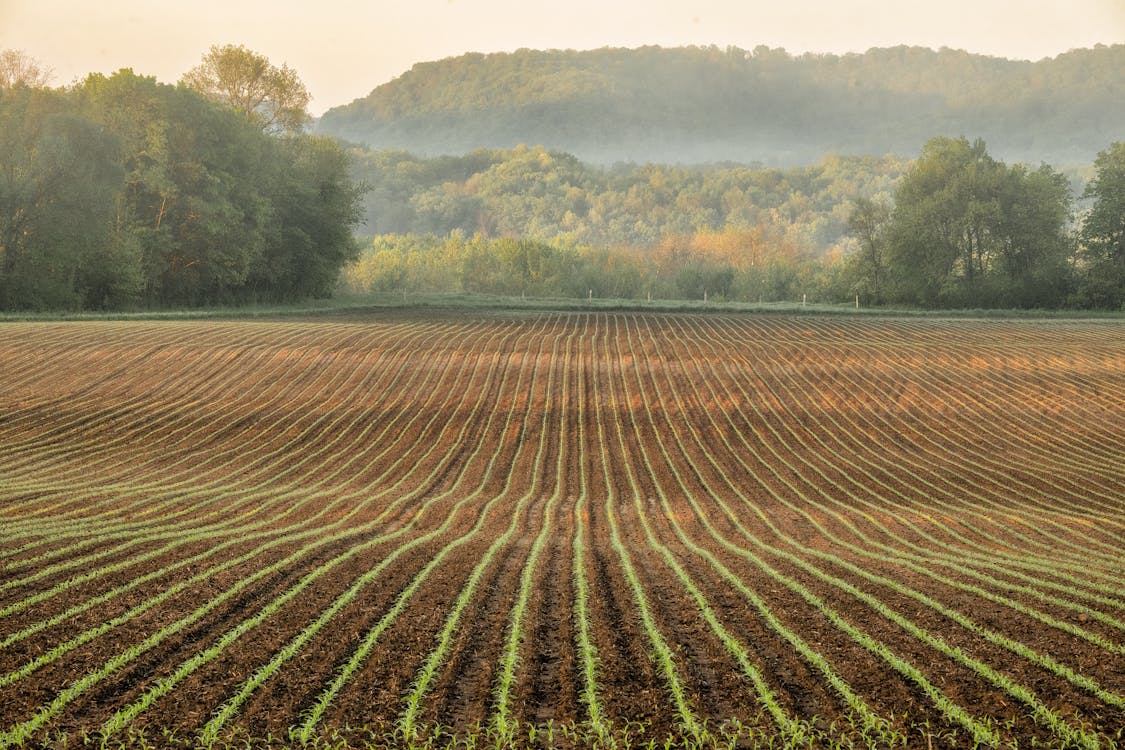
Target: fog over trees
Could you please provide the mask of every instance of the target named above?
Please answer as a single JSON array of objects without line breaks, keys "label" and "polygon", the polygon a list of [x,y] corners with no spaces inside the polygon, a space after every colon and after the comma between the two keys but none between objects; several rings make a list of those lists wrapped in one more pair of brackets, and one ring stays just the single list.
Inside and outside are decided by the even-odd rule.
[{"label": "fog over trees", "polygon": [[999,159],[1037,164],[1043,161],[1062,167],[1090,163],[1125,120],[1125,44],[1078,50],[1035,62],[1015,61],[947,49],[935,50],[902,46],[846,55],[812,54],[794,56],[781,49],[701,47],[538,51],[468,55],[420,64],[350,104],[329,110],[319,121],[317,130],[377,149],[396,148],[424,155],[458,155],[477,148],[508,149],[525,142],[573,154],[585,162],[609,165],[619,161],[672,163],[735,162],[791,167],[816,163],[826,154],[915,156],[930,137],[942,135],[982,137]]}]

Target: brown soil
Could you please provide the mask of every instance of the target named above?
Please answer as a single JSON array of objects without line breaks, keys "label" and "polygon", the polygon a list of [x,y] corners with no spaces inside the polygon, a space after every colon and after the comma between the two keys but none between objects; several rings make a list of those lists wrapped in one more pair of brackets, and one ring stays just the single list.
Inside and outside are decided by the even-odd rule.
[{"label": "brown soil", "polygon": [[[607,718],[639,744],[684,730],[654,644],[666,643],[691,715],[713,729],[734,720],[763,736],[779,731],[766,702],[831,738],[862,742],[843,696],[790,639],[806,642],[859,699],[918,747],[963,747],[968,736],[918,683],[893,667],[886,654],[905,660],[940,694],[1020,745],[1060,741],[1026,703],[996,684],[1004,679],[1030,690],[1043,709],[1069,724],[1114,740],[1125,723],[1125,446],[1125,329],[1115,322],[926,321],[595,313],[496,315],[433,312],[359,315],[305,321],[8,324],[0,349],[0,489],[0,611],[0,641],[101,596],[105,600],[0,647],[0,732],[46,713],[39,740],[68,733],[72,745],[325,564],[332,569],[206,664],[200,664],[135,720],[133,727],[190,737],[352,584],[394,552],[451,521],[445,531],[404,551],[246,700],[225,730],[236,736],[285,736],[435,555],[450,550],[412,595],[323,716],[324,735],[393,727],[473,568],[516,517],[516,532],[486,565],[419,708],[422,722],[462,734],[488,727],[513,605],[544,517],[552,528],[535,567],[519,646],[512,717],[523,727],[577,725],[588,720],[574,611],[576,573],[586,577],[600,703]],[[259,553],[17,676],[23,666],[209,568],[261,547]],[[705,605],[762,676],[767,695],[761,697],[702,610]],[[962,656],[954,660],[856,595],[853,586]],[[289,554],[292,560],[196,618],[190,613]],[[768,615],[685,542],[685,536],[762,600]],[[621,556],[629,559],[653,617],[647,630]],[[1004,646],[1006,639],[1068,668],[1072,679]],[[117,664],[67,701],[55,697],[108,664]],[[112,590],[165,567],[167,571],[113,596]],[[664,549],[700,593],[702,605],[660,550]],[[19,603],[56,585],[60,592],[27,607]],[[587,551],[576,559],[572,542],[581,527]],[[881,645],[860,642],[841,621]]]}]

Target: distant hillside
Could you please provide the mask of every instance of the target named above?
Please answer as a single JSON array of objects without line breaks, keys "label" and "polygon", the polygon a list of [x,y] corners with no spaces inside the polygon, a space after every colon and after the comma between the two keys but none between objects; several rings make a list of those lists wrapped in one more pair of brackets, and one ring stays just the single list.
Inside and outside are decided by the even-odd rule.
[{"label": "distant hillside", "polygon": [[985,138],[993,155],[1010,161],[1047,162],[1060,166],[1091,162],[1098,151],[1125,137],[1125,45],[1078,50],[1037,62],[1013,61],[955,51],[905,47],[871,50],[864,54],[791,56],[782,49],[646,48],[472,54],[419,65],[360,100],[328,111],[318,123],[319,131],[378,149],[397,148],[425,155],[462,154],[477,148],[509,148],[522,143],[565,151],[592,163],[635,162],[692,163],[722,161],[787,165],[814,163],[827,153],[915,156],[926,139],[940,134]]}]

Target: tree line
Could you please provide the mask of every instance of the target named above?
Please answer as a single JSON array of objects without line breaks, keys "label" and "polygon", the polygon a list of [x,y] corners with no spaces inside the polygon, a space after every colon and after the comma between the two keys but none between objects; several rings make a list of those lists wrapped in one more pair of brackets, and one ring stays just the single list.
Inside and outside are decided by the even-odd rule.
[{"label": "tree line", "polygon": [[542,296],[841,302],[935,308],[1122,308],[1125,298],[1125,144],[1114,144],[1099,155],[1086,188],[1077,195],[1071,178],[1049,166],[1009,165],[991,156],[981,139],[931,138],[913,164],[889,160],[831,158],[814,167],[786,170],[715,166],[696,169],[650,165],[597,169],[540,148],[423,159],[400,152],[373,153],[357,160],[357,168],[376,181],[368,222],[398,230],[377,235],[343,275],[342,286],[352,293],[461,291]]},{"label": "tree line", "polygon": [[[79,84],[57,89],[44,86],[44,76],[0,75],[0,309],[110,309],[294,300],[333,293],[341,267],[358,254],[352,231],[359,218],[362,190],[352,179],[347,152],[333,139],[304,134],[308,94],[293,72],[241,47],[214,47],[178,86],[123,70],[111,75],[92,74]],[[0,66],[8,72],[27,69],[27,60],[9,53]]]},{"label": "tree line", "polygon": [[541,239],[562,238],[574,244],[651,247],[669,235],[767,227],[817,254],[836,250],[847,237],[847,201],[864,194],[889,200],[897,182],[911,162],[893,157],[827,157],[809,167],[775,168],[734,164],[699,165],[621,164],[606,168],[581,162],[575,156],[538,147],[519,146],[505,151],[478,149],[463,155],[426,158],[403,151],[353,149],[354,176],[370,188],[364,200],[364,220],[360,230],[369,234],[432,234],[443,236],[457,230],[466,235],[525,236]]}]

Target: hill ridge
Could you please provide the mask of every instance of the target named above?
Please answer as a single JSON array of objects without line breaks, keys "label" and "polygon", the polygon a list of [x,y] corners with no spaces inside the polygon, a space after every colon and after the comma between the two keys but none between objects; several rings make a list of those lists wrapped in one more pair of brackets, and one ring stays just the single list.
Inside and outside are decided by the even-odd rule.
[{"label": "hill ridge", "polygon": [[783,49],[723,47],[608,47],[586,51],[521,49],[513,52],[473,53],[415,64],[408,71],[350,104],[328,110],[316,125],[320,132],[379,149],[398,148],[424,155],[462,154],[477,148],[510,148],[520,144],[543,145],[593,163],[634,162],[692,163],[725,161],[785,166],[815,162],[826,153],[913,155],[933,135],[982,136],[1001,159],[1062,164],[1090,163],[1097,152],[1121,137],[1119,126],[1125,119],[1125,44],[1074,50],[1034,62],[988,56],[958,50],[905,46],[873,48],[864,53],[791,55]]}]

